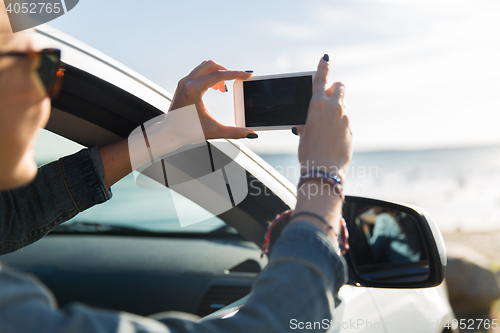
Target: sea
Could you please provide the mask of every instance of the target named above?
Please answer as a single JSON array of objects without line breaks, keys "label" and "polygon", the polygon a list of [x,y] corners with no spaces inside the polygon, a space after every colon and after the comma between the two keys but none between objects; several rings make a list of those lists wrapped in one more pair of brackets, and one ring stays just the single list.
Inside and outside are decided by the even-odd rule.
[{"label": "sea", "polygon": [[[500,230],[500,146],[486,146],[482,147],[456,148],[404,151],[389,151],[355,152],[347,172],[345,194],[375,198],[400,203],[416,205],[427,211],[437,223],[443,233]],[[295,185],[300,171],[296,154],[260,155],[264,160],[279,171]]]}]

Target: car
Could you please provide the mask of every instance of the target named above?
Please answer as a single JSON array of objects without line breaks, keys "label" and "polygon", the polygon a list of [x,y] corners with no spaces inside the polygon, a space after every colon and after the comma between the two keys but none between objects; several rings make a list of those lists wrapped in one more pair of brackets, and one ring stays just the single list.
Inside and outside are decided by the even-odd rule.
[{"label": "car", "polygon": [[[215,159],[224,165],[234,160],[245,172],[249,193],[240,203],[223,213],[215,215],[206,207],[165,187],[157,189],[145,189],[137,186],[133,173],[112,186],[114,197],[108,202],[91,208],[53,230],[38,242],[1,258],[3,263],[35,275],[52,290],[60,307],[75,301],[99,308],[126,311],[145,316],[167,311],[181,311],[195,314],[203,318],[226,318],[234,314],[244,303],[254,281],[267,264],[267,259],[259,257],[268,222],[281,212],[294,207],[296,200],[296,187],[256,154],[237,140],[210,140]],[[446,287],[442,284],[446,262],[444,244],[439,230],[427,213],[419,208],[366,198],[347,196],[344,213],[351,235],[351,249],[346,255],[350,281],[339,290],[331,331],[350,332],[452,332],[454,315],[447,298]],[[141,124],[166,112],[172,99],[171,94],[113,59],[57,30],[44,26],[36,28],[35,44],[37,48],[60,48],[65,69],[65,75],[60,95],[52,101],[51,117],[38,142],[35,155],[41,164],[56,158],[61,151],[74,152],[81,148],[112,143],[125,138]],[[368,220],[378,206],[402,220],[415,231],[414,251],[418,258],[400,262],[390,261],[388,253],[383,261],[375,262],[367,232],[376,233]],[[178,218],[179,211],[186,217],[204,221],[181,227]],[[300,329],[304,323],[290,322],[291,329]],[[194,153],[189,157],[195,164],[200,157]],[[237,154],[228,159],[230,149],[237,149]]]}]

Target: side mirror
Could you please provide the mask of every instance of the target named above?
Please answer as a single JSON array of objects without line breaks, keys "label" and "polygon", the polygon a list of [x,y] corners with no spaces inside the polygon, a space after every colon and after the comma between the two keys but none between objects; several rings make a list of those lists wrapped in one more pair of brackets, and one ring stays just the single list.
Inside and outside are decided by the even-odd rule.
[{"label": "side mirror", "polygon": [[423,288],[437,286],[443,282],[446,265],[446,252],[442,236],[436,224],[425,211],[417,207],[413,207],[372,199],[360,197],[346,196],[343,214],[349,231],[349,242],[350,248],[345,257],[349,268],[350,284],[358,286],[384,288]]}]

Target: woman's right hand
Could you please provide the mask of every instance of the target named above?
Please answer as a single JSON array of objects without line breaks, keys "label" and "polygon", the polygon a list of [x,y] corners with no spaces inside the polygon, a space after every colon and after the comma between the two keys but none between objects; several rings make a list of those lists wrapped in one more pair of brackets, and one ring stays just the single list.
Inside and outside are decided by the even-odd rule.
[{"label": "woman's right hand", "polygon": [[170,107],[170,110],[178,109],[192,104],[196,106],[200,122],[206,139],[218,139],[223,138],[234,139],[245,138],[252,134],[249,138],[256,138],[257,136],[253,130],[247,128],[227,126],[219,122],[209,113],[204,104],[202,99],[206,91],[210,88],[217,89],[223,92],[227,92],[225,82],[229,80],[245,80],[253,75],[247,72],[229,70],[225,67],[211,60],[203,62],[184,78],[180,80]]},{"label": "woman's right hand", "polygon": [[320,61],[318,67],[313,83],[313,94],[311,100],[305,125],[297,127],[298,134],[301,136],[298,153],[302,171],[320,167],[325,168],[327,172],[336,174],[343,179],[345,175],[347,167],[352,155],[352,134],[349,124],[349,120],[344,103],[345,87],[342,83],[338,82],[334,83],[331,87],[327,88],[327,79],[329,68],[328,56],[326,54]]}]

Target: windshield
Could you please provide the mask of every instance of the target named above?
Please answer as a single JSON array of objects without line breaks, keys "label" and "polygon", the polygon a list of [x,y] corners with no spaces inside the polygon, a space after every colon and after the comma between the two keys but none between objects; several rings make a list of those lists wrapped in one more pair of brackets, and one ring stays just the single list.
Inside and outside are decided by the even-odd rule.
[{"label": "windshield", "polygon": [[[179,194],[167,188],[161,189],[145,189],[136,185],[132,174],[130,174],[111,187],[113,195],[111,200],[80,213],[70,220],[64,223],[65,226],[72,224],[87,225],[95,224],[99,225],[129,227],[136,229],[162,233],[209,233],[226,225],[223,221],[195,203]],[[35,158],[39,166],[65,156],[76,152],[85,147],[46,130],[41,130],[36,145]],[[203,220],[197,223],[181,227],[173,202],[174,197],[176,207],[183,210],[183,216],[192,217],[193,220]],[[65,227],[59,230],[70,230],[74,232],[78,228],[70,229]]]}]

